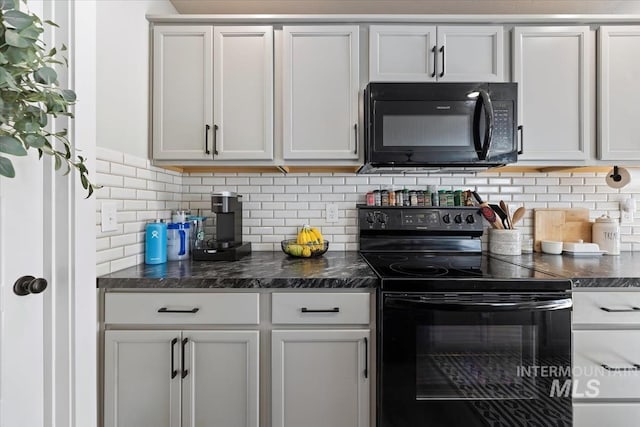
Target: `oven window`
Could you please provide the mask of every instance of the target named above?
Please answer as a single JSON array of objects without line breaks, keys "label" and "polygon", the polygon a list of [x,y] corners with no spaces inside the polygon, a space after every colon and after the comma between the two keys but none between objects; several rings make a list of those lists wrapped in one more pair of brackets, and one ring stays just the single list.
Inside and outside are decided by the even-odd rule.
[{"label": "oven window", "polygon": [[437,326],[417,326],[416,331],[416,400],[507,400],[534,399],[538,397],[535,377],[518,375],[523,366],[538,365],[538,358],[536,352],[538,337],[537,325],[439,325]]},{"label": "oven window", "polygon": [[472,124],[470,115],[400,115],[392,114],[383,116],[383,144],[390,147],[413,146],[435,147],[440,146],[458,146],[462,147],[470,145],[469,135]]}]

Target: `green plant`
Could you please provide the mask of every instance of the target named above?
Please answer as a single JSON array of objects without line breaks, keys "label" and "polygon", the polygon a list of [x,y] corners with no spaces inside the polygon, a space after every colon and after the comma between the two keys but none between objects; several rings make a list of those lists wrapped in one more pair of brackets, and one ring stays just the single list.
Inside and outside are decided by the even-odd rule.
[{"label": "green plant", "polygon": [[[61,116],[73,118],[73,114],[69,110],[69,106],[75,104],[76,96],[74,91],[59,87],[58,77],[54,67],[61,65],[68,66],[66,58],[57,59],[58,50],[54,47],[48,50],[42,38],[44,31],[44,24],[57,27],[55,23],[41,20],[38,16],[28,11],[19,10],[20,0],[0,0],[0,176],[15,178],[15,169],[8,155],[17,156],[26,156],[29,149],[37,149],[40,159],[45,154],[53,157],[56,171],[65,166],[67,175],[73,167],[78,171],[82,186],[87,190],[89,198],[97,186],[89,181],[85,158],[77,154],[77,160],[72,159],[72,147],[67,135],[67,128],[57,132],[48,131],[49,120]],[[60,50],[65,52],[66,46],[62,45]]]}]

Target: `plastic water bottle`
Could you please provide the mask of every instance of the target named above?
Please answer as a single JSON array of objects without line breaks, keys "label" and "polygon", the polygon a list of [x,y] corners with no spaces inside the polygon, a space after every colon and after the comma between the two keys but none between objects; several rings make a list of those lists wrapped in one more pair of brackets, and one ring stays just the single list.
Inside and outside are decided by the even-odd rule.
[{"label": "plastic water bottle", "polygon": [[159,264],[166,263],[167,259],[167,225],[161,219],[157,219],[153,222],[146,224],[145,244],[145,264]]},{"label": "plastic water bottle", "polygon": [[168,223],[167,250],[167,258],[171,261],[188,259],[189,255],[190,238],[190,223]]}]

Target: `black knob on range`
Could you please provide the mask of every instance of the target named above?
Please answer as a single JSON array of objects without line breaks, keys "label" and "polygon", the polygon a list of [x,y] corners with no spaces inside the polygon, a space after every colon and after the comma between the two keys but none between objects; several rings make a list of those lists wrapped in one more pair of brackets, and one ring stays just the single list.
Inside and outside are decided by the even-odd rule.
[{"label": "black knob on range", "polygon": [[445,214],[442,219],[444,223],[449,224],[451,221],[450,216],[449,214]]},{"label": "black knob on range", "polygon": [[381,213],[378,215],[378,219],[379,223],[384,224],[387,222],[388,218],[388,217],[385,213]]},{"label": "black knob on range", "polygon": [[457,224],[461,224],[463,221],[462,216],[461,214],[457,214],[454,218],[455,223]]},{"label": "black knob on range", "polygon": [[15,294],[21,296],[25,296],[31,294],[35,294],[43,292],[46,288],[48,284],[44,278],[36,278],[32,276],[21,276],[14,284],[13,290]]},{"label": "black knob on range", "polygon": [[475,217],[471,214],[466,217],[466,221],[468,224],[472,224],[475,223]]},{"label": "black knob on range", "polygon": [[375,221],[375,215],[371,212],[370,211],[367,215],[366,220],[368,223],[373,224]]}]

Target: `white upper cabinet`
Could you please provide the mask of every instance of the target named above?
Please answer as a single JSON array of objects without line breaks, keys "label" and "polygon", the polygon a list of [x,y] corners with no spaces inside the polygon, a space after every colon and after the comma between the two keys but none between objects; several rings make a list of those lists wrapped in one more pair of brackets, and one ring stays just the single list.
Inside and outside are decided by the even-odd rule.
[{"label": "white upper cabinet", "polygon": [[342,25],[338,26],[283,26],[283,159],[358,159],[358,137],[359,47],[358,26]]},{"label": "white upper cabinet", "polygon": [[599,141],[599,159],[604,160],[640,160],[640,109],[638,102],[640,98],[640,50],[640,26],[602,26],[599,30]]},{"label": "white upper cabinet", "polygon": [[160,160],[254,160],[273,159],[273,29],[269,26],[196,26],[158,25],[154,27],[153,72],[153,158]]},{"label": "white upper cabinet", "polygon": [[588,26],[573,26],[571,27],[518,27],[514,28],[513,59],[513,71],[514,81],[518,83],[518,104],[519,122],[524,128],[524,153],[518,160],[558,160],[587,161],[591,155],[592,134],[591,135],[594,82],[592,72],[594,36]]},{"label": "white upper cabinet", "polygon": [[434,26],[372,25],[370,29],[369,81],[447,81],[451,82],[474,81],[501,82],[505,80],[504,69],[504,35],[502,26]]},{"label": "white upper cabinet", "polygon": [[214,117],[212,134],[213,142],[213,158],[221,160],[259,159],[273,159],[273,31],[271,26],[214,27]]},{"label": "white upper cabinet", "polygon": [[213,27],[209,26],[154,26],[153,34],[153,159],[209,160],[212,156],[206,153],[207,124],[211,122],[213,115],[212,83],[213,79]]}]

